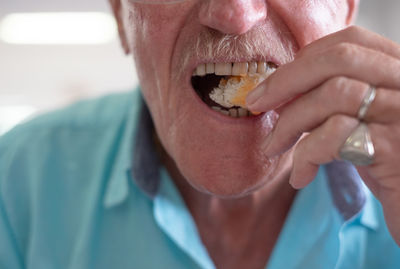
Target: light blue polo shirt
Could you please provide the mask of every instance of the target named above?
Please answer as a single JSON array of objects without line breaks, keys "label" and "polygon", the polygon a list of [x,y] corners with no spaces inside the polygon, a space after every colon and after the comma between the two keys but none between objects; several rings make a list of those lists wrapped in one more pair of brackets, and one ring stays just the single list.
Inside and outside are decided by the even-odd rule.
[{"label": "light blue polo shirt", "polygon": [[[81,102],[64,109],[42,116],[21,125],[0,138],[0,269],[24,268],[35,269],[141,269],[164,268],[178,269],[199,268],[207,269],[215,267],[205,247],[202,243],[193,219],[168,174],[159,161],[152,143],[152,123],[148,112],[141,99],[139,90]],[[361,182],[353,167],[346,163],[338,162],[322,167],[315,180],[306,188],[300,191],[296,197],[266,268],[270,269],[357,268],[363,269],[400,268],[400,249],[390,237],[379,204]]]}]

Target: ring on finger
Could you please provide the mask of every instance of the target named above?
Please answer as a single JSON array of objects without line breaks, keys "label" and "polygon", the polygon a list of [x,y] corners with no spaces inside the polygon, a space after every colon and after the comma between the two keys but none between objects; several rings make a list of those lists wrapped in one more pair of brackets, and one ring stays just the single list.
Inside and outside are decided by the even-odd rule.
[{"label": "ring on finger", "polygon": [[368,127],[366,123],[362,122],[366,115],[369,107],[374,100],[376,96],[376,87],[371,85],[370,86],[363,100],[358,113],[358,119],[361,121],[357,128],[354,130],[346,140],[343,146],[340,148],[339,155],[341,159],[350,161],[353,165],[364,166],[369,165],[373,163],[375,155],[375,150]]},{"label": "ring on finger", "polygon": [[364,166],[372,164],[374,160],[375,154],[375,150],[367,124],[362,121],[355,130],[351,134],[346,140],[344,144],[341,148],[339,154],[341,159],[349,161],[355,165],[360,166]]},{"label": "ring on finger", "polygon": [[364,120],[365,117],[370,106],[374,100],[376,96],[376,87],[371,85],[370,86],[361,104],[360,108],[358,112],[358,118],[360,121]]}]

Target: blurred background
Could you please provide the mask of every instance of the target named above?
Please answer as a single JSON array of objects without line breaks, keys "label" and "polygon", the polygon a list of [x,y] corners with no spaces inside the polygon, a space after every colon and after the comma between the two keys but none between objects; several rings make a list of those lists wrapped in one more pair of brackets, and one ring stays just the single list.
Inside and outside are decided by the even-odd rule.
[{"label": "blurred background", "polygon": [[[21,121],[40,113],[65,105],[79,99],[93,97],[111,92],[132,90],[137,84],[137,80],[132,59],[124,55],[118,41],[115,23],[113,22],[107,0],[37,0],[33,1],[23,0],[2,0],[0,4],[0,135]],[[361,0],[360,13],[357,24],[377,32],[400,43],[400,17],[398,13],[400,9],[400,0]],[[52,16],[51,12],[63,12],[63,15]],[[44,29],[42,33],[36,29]],[[61,36],[59,29],[63,29]],[[75,22],[72,26],[71,21]]]}]

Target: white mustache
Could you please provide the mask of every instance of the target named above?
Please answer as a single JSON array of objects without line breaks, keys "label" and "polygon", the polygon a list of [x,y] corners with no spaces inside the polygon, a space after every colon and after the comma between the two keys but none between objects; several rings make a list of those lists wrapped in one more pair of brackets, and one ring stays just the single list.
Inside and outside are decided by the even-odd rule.
[{"label": "white mustache", "polygon": [[195,58],[200,59],[205,62],[223,62],[225,58],[232,62],[268,61],[272,59],[278,59],[281,64],[289,62],[293,60],[297,48],[297,44],[293,42],[293,38],[289,32],[280,32],[272,31],[265,26],[260,26],[245,34],[241,35],[231,35],[223,34],[215,30],[207,28],[202,29],[185,47],[184,56],[179,66],[182,70],[178,73],[183,74],[186,70],[187,66],[191,59]]},{"label": "white mustache", "polygon": [[250,58],[260,57],[265,51],[265,40],[263,32],[257,34],[258,37],[254,36],[254,32],[244,35],[239,36],[235,35],[224,35],[212,30],[202,31],[199,36],[196,37],[195,48],[196,56],[201,59],[203,58],[208,59],[217,59],[223,57],[228,57],[234,61],[238,61],[244,58]]}]

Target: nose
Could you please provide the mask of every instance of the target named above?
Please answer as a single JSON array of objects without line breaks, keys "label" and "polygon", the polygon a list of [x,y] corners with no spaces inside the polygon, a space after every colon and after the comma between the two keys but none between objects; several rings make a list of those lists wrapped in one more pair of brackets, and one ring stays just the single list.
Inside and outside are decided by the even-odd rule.
[{"label": "nose", "polygon": [[208,27],[215,29],[222,33],[229,34],[240,35],[245,33],[261,22],[266,19],[267,13],[267,7],[266,0],[202,0],[203,2],[200,7],[199,16],[200,23]]}]

